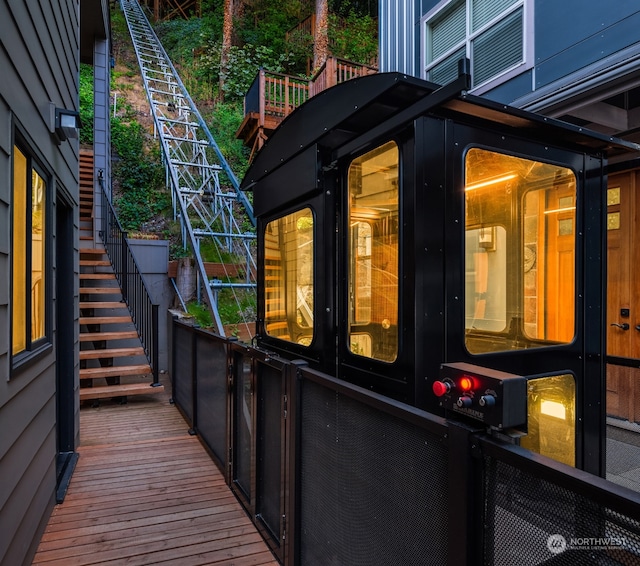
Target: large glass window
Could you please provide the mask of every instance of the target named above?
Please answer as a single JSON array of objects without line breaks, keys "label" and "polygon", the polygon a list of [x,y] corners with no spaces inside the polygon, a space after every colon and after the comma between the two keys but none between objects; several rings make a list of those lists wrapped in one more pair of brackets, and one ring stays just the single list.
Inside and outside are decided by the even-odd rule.
[{"label": "large glass window", "polygon": [[398,330],[399,212],[398,169],[399,153],[396,143],[390,142],[354,160],[350,165],[348,175],[349,198],[348,211],[349,233],[349,350],[355,354],[388,362],[394,361],[398,353]]},{"label": "large glass window", "polygon": [[571,342],[575,334],[576,178],[570,169],[477,148],[468,150],[465,162],[465,312],[466,346],[471,353],[528,348]]},{"label": "large glass window", "polygon": [[15,356],[31,350],[46,337],[46,237],[46,184],[42,174],[37,170],[27,154],[14,145],[13,171],[12,224],[12,354]]},{"label": "large glass window", "polygon": [[472,87],[478,87],[507,72],[530,62],[531,57],[526,52],[527,44],[525,40],[527,24],[527,0],[453,0],[426,16],[423,26],[425,51],[424,56],[424,75],[426,79],[439,84],[445,84],[456,78],[458,73],[457,63],[461,59],[467,57],[471,62]]},{"label": "large glass window", "polygon": [[306,208],[267,223],[264,238],[264,255],[265,329],[268,335],[307,346],[311,343],[313,337],[314,275],[314,246],[313,215],[311,209]]}]

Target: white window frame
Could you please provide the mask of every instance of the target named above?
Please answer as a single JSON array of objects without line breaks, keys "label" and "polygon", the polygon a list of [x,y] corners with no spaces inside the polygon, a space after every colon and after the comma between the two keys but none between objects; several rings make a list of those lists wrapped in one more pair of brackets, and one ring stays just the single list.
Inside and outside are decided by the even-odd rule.
[{"label": "white window frame", "polygon": [[427,74],[430,69],[464,46],[466,51],[466,57],[471,60],[471,70],[473,78],[473,61],[471,57],[472,42],[476,37],[502,21],[507,16],[522,7],[523,11],[523,61],[510,67],[488,80],[472,88],[470,92],[479,95],[483,94],[534,67],[534,0],[519,0],[491,21],[472,34],[470,28],[470,6],[471,0],[465,0],[466,6],[466,38],[449,49],[446,53],[430,63],[427,63],[427,28],[429,23],[436,18],[458,0],[443,0],[423,16],[420,21],[420,50],[422,78],[427,79]]}]

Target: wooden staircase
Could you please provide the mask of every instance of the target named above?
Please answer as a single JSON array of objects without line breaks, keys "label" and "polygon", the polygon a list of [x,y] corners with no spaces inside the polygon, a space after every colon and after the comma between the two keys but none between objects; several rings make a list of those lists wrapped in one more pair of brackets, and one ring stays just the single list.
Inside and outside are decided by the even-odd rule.
[{"label": "wooden staircase", "polygon": [[80,288],[80,320],[80,400],[97,400],[105,398],[112,398],[125,403],[127,396],[156,394],[163,391],[163,385],[152,386],[152,370],[146,356],[105,249],[95,242],[93,220],[93,153],[82,149],[80,155]]}]

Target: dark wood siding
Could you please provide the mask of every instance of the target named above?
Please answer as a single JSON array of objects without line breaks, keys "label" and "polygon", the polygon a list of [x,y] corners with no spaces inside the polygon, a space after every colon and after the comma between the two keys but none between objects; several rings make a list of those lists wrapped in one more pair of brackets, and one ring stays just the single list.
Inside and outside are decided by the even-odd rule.
[{"label": "dark wood siding", "polygon": [[[48,200],[51,206],[47,236],[55,239],[55,208],[57,191],[63,191],[74,207],[74,233],[77,233],[78,173],[78,141],[74,140],[56,143],[50,132],[50,101],[57,107],[77,110],[78,98],[79,44],[79,2],[75,0],[44,0],[29,2],[21,0],[0,0],[0,227],[10,226],[12,182],[11,167],[14,136],[19,134],[28,149],[41,164],[50,182]],[[55,347],[19,372],[10,373],[10,329],[11,325],[10,292],[11,241],[10,230],[3,228],[0,232],[0,476],[3,480],[0,495],[0,563],[17,565],[30,563],[55,501],[56,473],[56,352]],[[57,305],[55,299],[55,257],[52,252],[48,274],[52,301],[48,313],[53,347],[56,341],[55,314],[57,308],[71,308],[77,313],[77,289],[72,305]],[[64,328],[60,332],[71,333],[77,347],[77,330]],[[77,273],[77,244],[69,252],[74,254],[74,273]],[[78,409],[77,402],[74,409],[76,423]],[[76,358],[74,364],[76,377],[78,364]],[[50,240],[50,250],[55,250]]]}]

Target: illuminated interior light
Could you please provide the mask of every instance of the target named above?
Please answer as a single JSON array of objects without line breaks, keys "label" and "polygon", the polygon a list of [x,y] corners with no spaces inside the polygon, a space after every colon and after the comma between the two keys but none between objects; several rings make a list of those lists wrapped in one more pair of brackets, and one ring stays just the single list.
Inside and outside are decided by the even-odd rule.
[{"label": "illuminated interior light", "polygon": [[465,191],[470,191],[500,183],[508,181],[516,178],[518,174],[512,173],[499,177],[480,182],[465,186]]},{"label": "illuminated interior light", "polygon": [[544,211],[544,214],[560,213],[563,212],[571,211],[575,210],[575,206],[570,206],[572,207],[567,207],[555,209]]},{"label": "illuminated interior light", "polygon": [[459,380],[458,385],[461,390],[466,392],[471,390],[473,386],[473,381],[471,377],[467,376],[464,376]]},{"label": "illuminated interior light", "polygon": [[562,403],[554,401],[542,400],[541,405],[540,412],[543,414],[564,420],[566,419],[566,411],[565,407]]}]

